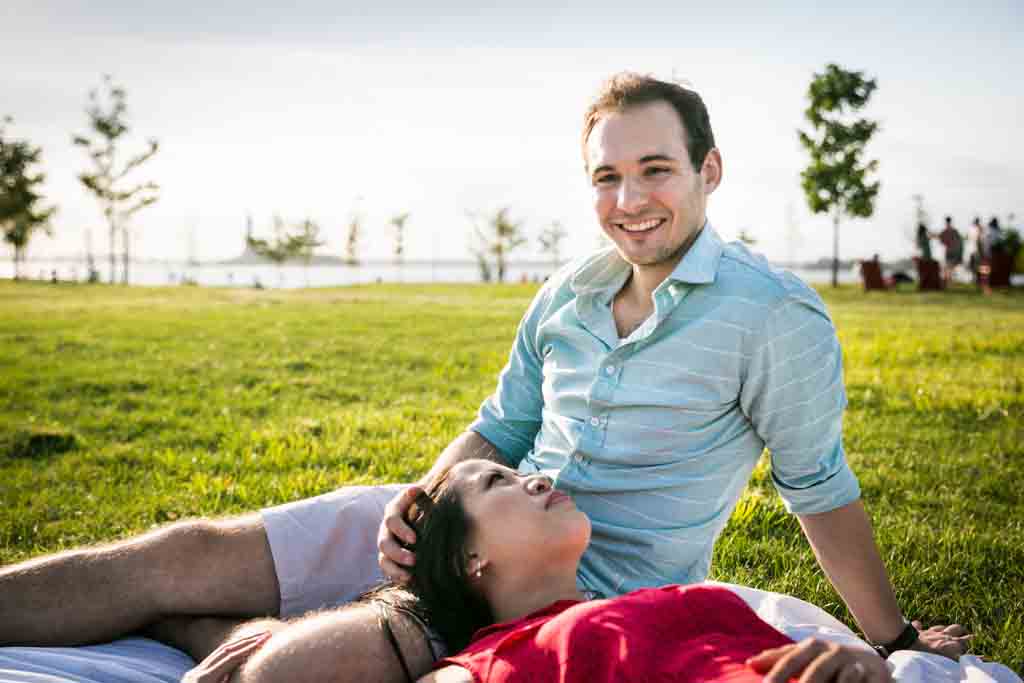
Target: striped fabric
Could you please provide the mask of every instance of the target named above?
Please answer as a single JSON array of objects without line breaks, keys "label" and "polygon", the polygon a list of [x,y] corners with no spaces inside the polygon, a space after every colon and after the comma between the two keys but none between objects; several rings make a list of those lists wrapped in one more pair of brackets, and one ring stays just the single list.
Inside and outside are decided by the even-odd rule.
[{"label": "striped fabric", "polygon": [[799,515],[840,508],[860,497],[859,483],[845,461],[840,425],[846,403],[840,347],[832,324],[819,295],[790,273],[777,270],[736,242],[726,245],[708,224],[678,266],[654,293],[655,313],[626,339],[619,338],[610,312],[611,299],[629,278],[630,266],[611,248],[564,268],[547,282],[526,311],[495,393],[484,402],[472,428],[494,444],[521,473],[544,472],[590,517],[594,534],[580,568],[581,587],[608,597],[644,587],[701,581],[707,576],[714,542],[727,521],[764,447],[770,449],[773,480],[788,510]]}]

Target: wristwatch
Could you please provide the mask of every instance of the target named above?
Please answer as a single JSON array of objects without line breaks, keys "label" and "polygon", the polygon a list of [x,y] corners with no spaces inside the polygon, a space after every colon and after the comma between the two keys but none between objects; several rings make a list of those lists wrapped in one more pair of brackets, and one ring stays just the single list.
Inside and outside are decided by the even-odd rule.
[{"label": "wristwatch", "polygon": [[882,644],[872,644],[873,649],[883,658],[887,658],[896,651],[908,649],[918,641],[919,632],[912,623],[907,622],[902,632],[892,641]]}]

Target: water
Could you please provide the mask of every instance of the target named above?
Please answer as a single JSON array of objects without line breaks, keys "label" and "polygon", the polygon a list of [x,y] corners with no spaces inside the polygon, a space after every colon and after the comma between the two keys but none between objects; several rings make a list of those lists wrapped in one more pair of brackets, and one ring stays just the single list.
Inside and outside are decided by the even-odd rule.
[{"label": "water", "polygon": [[[297,264],[290,264],[278,267],[271,265],[205,264],[191,265],[180,262],[147,262],[132,263],[130,270],[130,284],[147,286],[176,285],[186,282],[215,287],[254,287],[281,288],[326,287],[384,282],[389,283],[470,283],[482,281],[479,268],[475,262],[417,262],[402,264],[373,262],[357,266],[341,265],[312,265],[307,268]],[[50,280],[53,276],[62,281],[85,281],[88,271],[85,261],[63,260],[34,260],[22,265],[22,276],[28,279]],[[505,282],[541,281],[554,270],[552,264],[537,262],[509,263]],[[808,283],[824,284],[830,282],[830,270],[794,269],[795,274]],[[839,270],[840,283],[859,283],[859,274],[849,270]],[[0,264],[0,278],[13,278],[13,264],[9,261]],[[97,263],[101,281],[109,282],[109,263]]]}]

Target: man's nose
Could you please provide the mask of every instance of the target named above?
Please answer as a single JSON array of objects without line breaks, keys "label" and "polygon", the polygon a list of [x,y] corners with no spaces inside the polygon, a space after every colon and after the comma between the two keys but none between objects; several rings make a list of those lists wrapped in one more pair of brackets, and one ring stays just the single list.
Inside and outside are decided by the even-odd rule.
[{"label": "man's nose", "polygon": [[636,213],[643,208],[646,203],[646,193],[639,182],[627,178],[623,178],[619,186],[617,198],[617,208],[622,211],[628,213]]}]

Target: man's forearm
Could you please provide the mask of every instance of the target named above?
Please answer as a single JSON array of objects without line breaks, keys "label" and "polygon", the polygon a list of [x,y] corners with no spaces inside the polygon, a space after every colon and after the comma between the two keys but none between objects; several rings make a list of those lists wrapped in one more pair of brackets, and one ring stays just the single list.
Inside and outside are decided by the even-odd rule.
[{"label": "man's forearm", "polygon": [[275,619],[240,620],[236,618],[175,616],[162,619],[147,626],[140,634],[176,648],[185,652],[198,662],[204,659],[223,643],[229,640],[234,640],[265,632],[277,633],[288,626],[285,622]]},{"label": "man's forearm", "polygon": [[435,463],[421,481],[421,483],[426,482],[437,473],[463,460],[478,458],[488,459],[503,464],[508,464],[499,451],[486,439],[475,431],[467,430],[452,441],[439,456]]},{"label": "man's forearm", "polygon": [[[376,608],[366,604],[358,604],[336,610],[324,612],[290,622],[257,651],[231,678],[232,683],[276,683],[283,680],[292,683],[321,683],[325,681],[363,683],[370,681],[376,683],[399,682],[407,680],[394,648],[379,627]],[[433,665],[433,657],[419,629],[404,617],[392,615],[391,626],[413,680],[425,674]]]},{"label": "man's forearm", "polygon": [[873,643],[890,642],[898,636],[904,627],[903,617],[873,537],[871,524],[860,500],[829,512],[800,516],[799,521],[820,565],[848,607],[864,633]]}]

